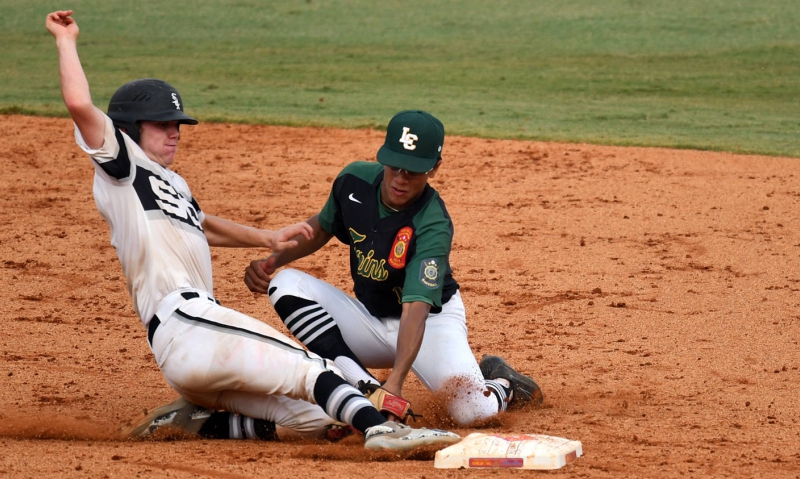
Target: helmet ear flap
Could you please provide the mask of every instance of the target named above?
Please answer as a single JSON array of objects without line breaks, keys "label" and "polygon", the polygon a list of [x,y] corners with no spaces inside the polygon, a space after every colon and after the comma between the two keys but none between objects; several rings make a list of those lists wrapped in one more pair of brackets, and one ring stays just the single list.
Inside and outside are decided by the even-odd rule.
[{"label": "helmet ear flap", "polygon": [[140,138],[140,132],[138,124],[135,122],[129,122],[113,121],[114,126],[124,132],[137,144],[139,144]]}]

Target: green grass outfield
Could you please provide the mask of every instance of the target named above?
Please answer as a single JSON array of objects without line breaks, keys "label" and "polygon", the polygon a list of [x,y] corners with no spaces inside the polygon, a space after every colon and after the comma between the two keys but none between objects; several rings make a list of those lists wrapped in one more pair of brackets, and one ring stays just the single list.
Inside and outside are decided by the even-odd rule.
[{"label": "green grass outfield", "polygon": [[383,128],[393,113],[406,108],[427,109],[442,120],[449,134],[488,137],[708,149],[800,157],[800,2],[796,0],[465,0],[461,1],[299,0],[271,1],[250,0],[138,1],[90,0],[60,1],[0,0],[0,112],[57,115],[67,114],[60,100],[55,43],[44,27],[45,14],[58,8],[73,8],[82,32],[78,47],[98,106],[104,109],[112,92],[122,83],[140,77],[160,77],[172,83],[183,93],[187,112],[205,121]]}]

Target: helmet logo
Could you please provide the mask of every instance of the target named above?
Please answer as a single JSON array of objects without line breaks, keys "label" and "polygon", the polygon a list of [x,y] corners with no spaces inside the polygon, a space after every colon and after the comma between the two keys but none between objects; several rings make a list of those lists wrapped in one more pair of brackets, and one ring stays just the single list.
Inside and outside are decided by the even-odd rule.
[{"label": "helmet logo", "polygon": [[415,150],[417,146],[413,143],[418,140],[418,136],[410,133],[410,127],[403,127],[403,133],[399,141],[399,142],[404,144],[404,149],[409,150]]},{"label": "helmet logo", "polygon": [[176,93],[172,93],[171,95],[173,100],[172,103],[175,104],[176,108],[176,109],[180,110],[180,102],[178,98]]}]

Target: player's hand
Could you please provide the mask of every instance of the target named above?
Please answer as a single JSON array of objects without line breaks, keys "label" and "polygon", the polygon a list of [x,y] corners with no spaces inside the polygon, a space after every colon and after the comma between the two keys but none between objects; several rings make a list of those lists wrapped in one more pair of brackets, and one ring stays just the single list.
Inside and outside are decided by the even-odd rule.
[{"label": "player's hand", "polygon": [[269,284],[271,280],[271,276],[276,270],[275,266],[277,257],[271,256],[264,260],[254,260],[247,267],[245,271],[244,281],[249,290],[256,293],[268,294]]},{"label": "player's hand", "polygon": [[270,249],[277,252],[296,247],[299,243],[294,238],[301,235],[306,239],[309,240],[313,238],[313,229],[307,222],[303,221],[286,227],[274,233]]},{"label": "player's hand", "polygon": [[79,31],[78,25],[71,16],[73,12],[72,10],[68,10],[64,11],[58,11],[48,14],[46,21],[46,29],[57,39],[63,36],[74,38],[77,38]]}]

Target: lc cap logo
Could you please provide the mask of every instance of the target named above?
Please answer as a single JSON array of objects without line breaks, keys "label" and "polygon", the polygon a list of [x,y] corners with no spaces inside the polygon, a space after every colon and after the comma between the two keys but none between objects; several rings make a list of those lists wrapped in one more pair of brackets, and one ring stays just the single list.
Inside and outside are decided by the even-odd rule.
[{"label": "lc cap logo", "polygon": [[384,144],[377,153],[377,159],[383,165],[407,170],[413,172],[423,173],[432,169],[441,157],[445,134],[443,125],[440,121],[429,113],[419,110],[406,110],[396,114],[389,123]]}]

